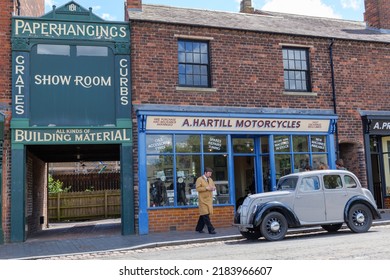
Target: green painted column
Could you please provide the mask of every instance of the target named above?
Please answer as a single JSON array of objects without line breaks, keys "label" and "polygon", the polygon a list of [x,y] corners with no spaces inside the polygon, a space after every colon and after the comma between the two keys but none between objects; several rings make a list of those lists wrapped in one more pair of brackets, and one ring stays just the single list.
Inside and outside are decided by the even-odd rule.
[{"label": "green painted column", "polygon": [[120,152],[121,162],[121,215],[122,231],[122,235],[128,235],[135,234],[135,223],[134,219],[135,215],[134,204],[134,197],[133,164],[133,144],[122,144]]},{"label": "green painted column", "polygon": [[19,145],[14,144],[11,151],[12,155],[11,180],[11,242],[23,242],[26,240],[25,227],[26,224],[25,219],[25,210],[26,200],[25,196],[26,190],[26,177],[25,173],[26,157],[25,146],[18,144]]}]

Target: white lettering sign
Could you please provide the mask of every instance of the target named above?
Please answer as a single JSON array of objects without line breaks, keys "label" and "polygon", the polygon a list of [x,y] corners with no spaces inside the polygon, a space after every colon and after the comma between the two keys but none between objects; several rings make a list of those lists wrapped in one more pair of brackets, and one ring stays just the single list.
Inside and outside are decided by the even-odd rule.
[{"label": "white lettering sign", "polygon": [[46,86],[44,85],[58,86],[56,85],[64,86],[68,86],[72,83],[76,86],[81,86],[85,88],[98,87],[111,87],[111,77],[97,76],[75,76],[67,75],[69,76],[61,75],[34,75],[34,83],[37,85],[41,85]]},{"label": "white lettering sign", "polygon": [[15,36],[36,36],[40,35],[44,36],[61,37],[65,36],[74,37],[82,37],[105,38],[127,38],[127,27],[123,26],[119,26],[100,24],[74,23],[46,22],[34,21],[32,22],[28,20],[22,19],[15,19]]},{"label": "white lettering sign", "polygon": [[129,77],[128,64],[128,60],[126,59],[121,59],[119,63],[120,64],[119,73],[120,79],[119,77],[120,88],[119,86],[120,94],[120,99],[121,105],[127,105],[129,102],[129,80],[128,75]]},{"label": "white lettering sign", "polygon": [[15,94],[14,95],[14,99],[15,113],[19,115],[23,114],[25,111],[25,82],[23,78],[24,78],[25,72],[25,61],[23,56],[20,55],[16,57],[15,62],[15,72],[16,78],[14,86],[15,86],[16,90]]}]

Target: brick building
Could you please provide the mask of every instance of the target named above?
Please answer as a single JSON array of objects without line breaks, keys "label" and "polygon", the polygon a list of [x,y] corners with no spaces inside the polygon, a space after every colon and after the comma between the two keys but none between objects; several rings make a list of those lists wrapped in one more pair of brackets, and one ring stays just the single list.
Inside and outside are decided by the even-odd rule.
[{"label": "brick building", "polygon": [[[316,169],[322,162],[334,169],[336,158],[343,158],[346,168],[358,175],[363,184],[374,192],[379,207],[389,208],[390,178],[387,147],[389,131],[386,126],[390,113],[386,96],[388,92],[390,34],[384,30],[387,26],[386,15],[390,1],[380,1],[381,7],[377,8],[378,1],[366,1],[366,22],[360,22],[259,11],[253,8],[250,1],[241,1],[241,12],[232,13],[149,5],[142,5],[141,1],[128,1],[128,15],[131,27],[133,112],[139,126],[134,130],[135,156],[135,188],[138,192],[139,232],[178,230],[192,230],[196,222],[197,210],[193,205],[193,179],[202,174],[202,169],[207,166],[214,169],[214,178],[220,186],[215,196],[216,227],[229,225],[238,200],[250,192],[272,191],[279,177],[283,174],[300,171],[307,163]],[[184,184],[186,197],[179,196]]]},{"label": "brick building", "polygon": [[[373,192],[380,208],[390,208],[389,156],[390,148],[390,110],[387,101],[390,55],[387,13],[390,1],[366,0],[365,22],[360,22],[266,12],[254,9],[250,0],[241,0],[241,12],[232,13],[142,4],[142,0],[128,0],[126,17],[130,24],[105,22],[72,0],[43,17],[43,1],[1,1],[0,41],[3,46],[0,51],[0,99],[3,156],[0,192],[0,242],[23,242],[29,233],[42,228],[41,217],[45,218],[45,190],[48,162],[108,159],[121,162],[122,234],[127,234],[194,229],[198,217],[197,198],[194,182],[207,166],[212,168],[218,191],[214,192],[215,215],[212,220],[216,228],[231,225],[237,204],[249,193],[273,191],[280,175],[302,171],[308,164],[315,170],[323,164],[335,169],[335,160],[342,157],[346,167],[357,175],[363,184]],[[100,92],[75,87],[71,89],[59,84],[58,70],[77,75],[94,73],[108,90],[110,98],[102,100]],[[11,28],[11,22],[18,20],[18,16],[30,16],[17,24],[35,24],[42,34],[20,34]],[[49,110],[42,110],[55,90],[73,97],[53,101]],[[29,85],[23,93],[31,103],[23,103],[17,91],[21,81]],[[95,59],[75,57],[79,49],[88,57],[92,49],[98,53]],[[82,103],[89,117],[84,118],[77,109]],[[41,86],[44,82],[54,84],[49,92]],[[106,113],[103,117],[95,112],[103,105]],[[38,55],[53,55],[47,51],[60,52],[42,60]],[[27,67],[35,79],[26,76],[23,67]],[[64,111],[60,105],[69,103],[73,105]],[[41,77],[44,71],[58,75]],[[47,24],[52,25],[53,34],[48,34]],[[112,67],[105,72],[102,62]],[[87,100],[82,96],[96,94]],[[64,52],[72,59],[63,59]],[[37,92],[45,96],[40,100]],[[128,77],[131,68],[131,84]]]}]

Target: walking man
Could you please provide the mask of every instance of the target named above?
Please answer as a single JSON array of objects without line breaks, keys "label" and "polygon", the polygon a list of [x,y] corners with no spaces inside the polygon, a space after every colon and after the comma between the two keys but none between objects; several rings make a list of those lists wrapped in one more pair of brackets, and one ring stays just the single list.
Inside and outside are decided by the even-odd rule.
[{"label": "walking man", "polygon": [[216,188],[214,183],[211,177],[213,170],[210,168],[206,167],[203,175],[199,177],[196,181],[196,189],[198,193],[198,198],[199,214],[200,214],[196,228],[196,232],[203,233],[203,229],[206,224],[209,234],[216,234],[215,229],[210,221],[210,217],[213,213],[213,192]]}]

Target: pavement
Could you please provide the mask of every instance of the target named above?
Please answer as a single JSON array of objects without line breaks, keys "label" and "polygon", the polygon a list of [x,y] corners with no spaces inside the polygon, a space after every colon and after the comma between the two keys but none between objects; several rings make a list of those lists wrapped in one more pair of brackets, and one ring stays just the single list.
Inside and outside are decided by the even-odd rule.
[{"label": "pavement", "polygon": [[[158,233],[152,233],[145,235],[121,235],[121,228],[120,219],[104,220],[87,222],[50,224],[48,229],[43,230],[36,234],[28,237],[27,241],[19,243],[10,243],[0,245],[0,260],[9,260],[13,259],[26,260],[30,260],[43,259],[47,258],[83,254],[92,254],[102,252],[106,253],[109,252],[131,250],[197,243],[231,240],[243,238],[235,226],[216,229],[217,234],[213,235],[206,233],[199,233],[195,231],[174,231]],[[380,210],[383,219],[373,221],[373,227],[380,225],[390,224],[390,209]],[[290,229],[287,234],[308,233],[323,230],[319,227]]]}]

